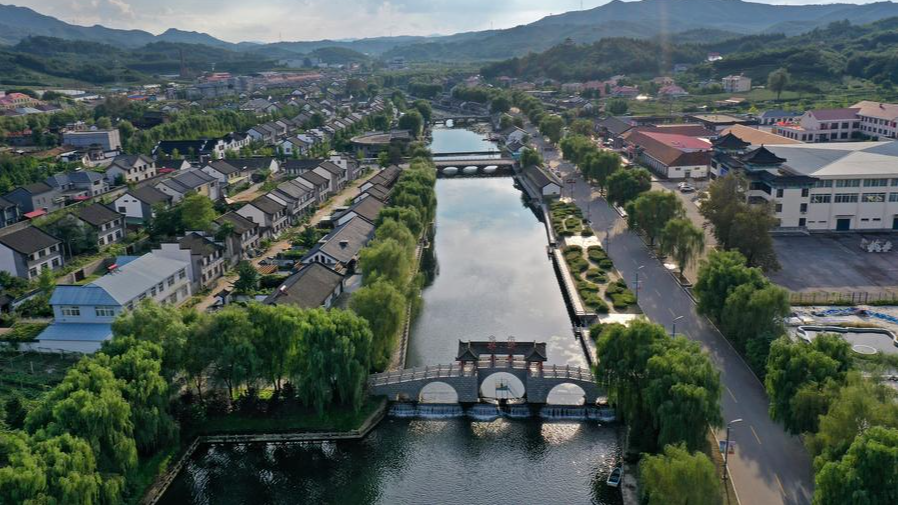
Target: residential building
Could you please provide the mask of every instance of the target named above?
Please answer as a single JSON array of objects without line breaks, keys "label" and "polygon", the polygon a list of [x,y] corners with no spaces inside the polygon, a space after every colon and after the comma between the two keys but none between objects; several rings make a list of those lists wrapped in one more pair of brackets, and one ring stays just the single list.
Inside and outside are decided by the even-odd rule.
[{"label": "residential building", "polygon": [[160,256],[188,262],[191,266],[190,275],[193,291],[197,292],[208,288],[214,285],[215,281],[224,275],[226,269],[225,246],[218,243],[212,238],[198,232],[190,232],[173,243],[162,243],[152,252]]},{"label": "residential building", "polygon": [[249,173],[224,160],[217,160],[205,165],[201,170],[208,175],[212,176],[218,181],[220,189],[235,187],[239,186],[245,182],[248,182],[249,177]]},{"label": "residential building", "polygon": [[109,191],[109,184],[103,174],[88,170],[79,170],[79,171],[56,174],[47,178],[45,182],[50,186],[58,189],[67,202],[84,200],[101,195]]},{"label": "residential building", "polygon": [[152,156],[158,159],[167,158],[183,158],[203,162],[210,159],[220,159],[224,157],[225,143],[220,139],[198,139],[196,140],[164,140],[159,142],[154,148],[152,152]]},{"label": "residential building", "polygon": [[314,263],[321,263],[339,272],[349,273],[354,271],[359,251],[369,242],[374,235],[374,225],[361,218],[355,218],[334,230],[329,234],[321,239],[301,260],[303,264]]},{"label": "residential building", "polygon": [[732,135],[727,135],[716,140],[713,170],[716,176],[722,176],[731,171],[738,171],[746,175],[750,182],[748,197],[750,203],[770,202],[782,228],[816,231],[871,231],[897,229],[897,194],[899,187],[897,176],[897,141],[863,142],[835,142],[824,144],[795,144],[751,146]]},{"label": "residential building", "polygon": [[294,180],[281,182],[274,190],[267,194],[267,196],[287,206],[291,224],[296,224],[304,215],[311,214],[315,208],[315,194],[314,190]]},{"label": "residential building", "polygon": [[269,174],[277,174],[281,170],[280,165],[277,159],[272,157],[254,157],[250,158],[242,158],[228,159],[227,162],[233,166],[235,166],[253,175],[267,172]]},{"label": "residential building", "polygon": [[728,134],[732,134],[741,140],[752,145],[768,145],[791,144],[797,144],[801,143],[800,141],[781,136],[767,131],[742,125],[734,125],[724,129],[720,132],[720,136],[724,136]]},{"label": "residential building", "polygon": [[778,109],[771,109],[773,110],[768,110],[758,115],[757,118],[760,125],[776,125],[777,123],[792,122],[802,115],[802,113],[782,110]]},{"label": "residential building", "polygon": [[807,111],[795,121],[787,123],[786,122],[775,124],[774,133],[796,140],[811,143],[846,141],[853,138],[860,128],[860,121],[857,115],[859,108],[844,108],[840,109],[821,109]]},{"label": "residential building", "polygon": [[3,228],[19,221],[21,217],[19,211],[18,205],[10,201],[0,197],[0,228]]},{"label": "residential building", "polygon": [[312,170],[324,161],[321,159],[287,159],[282,164],[282,169],[287,175],[297,176],[301,174]]},{"label": "residential building", "polygon": [[331,194],[330,187],[330,180],[313,171],[308,171],[301,174],[294,180],[312,189],[315,192],[317,204],[321,204],[325,202]]},{"label": "residential building", "polygon": [[554,174],[542,168],[535,165],[530,165],[522,169],[524,177],[522,180],[528,192],[532,197],[541,199],[552,198],[557,198],[561,196],[562,181]]},{"label": "residential building", "polygon": [[873,140],[897,139],[896,127],[897,121],[897,104],[893,104],[869,101],[860,101],[850,108],[858,109],[857,116],[859,120],[859,130],[861,134]]},{"label": "residential building", "polygon": [[49,301],[54,313],[54,322],[38,336],[34,347],[40,350],[61,350],[88,353],[99,351],[103,341],[112,337],[111,323],[123,310],[133,310],[141,300],[151,299],[160,303],[181,304],[192,294],[189,276],[190,263],[149,253],[139,257],[118,257],[115,264],[109,267],[109,273],[86,285],[58,285]]},{"label": "residential building", "polygon": [[123,215],[100,203],[95,203],[77,209],[73,214],[82,224],[82,226],[89,226],[97,235],[97,243],[99,248],[103,248],[117,242],[121,241],[125,236],[124,225],[125,219]]},{"label": "residential building", "polygon": [[321,163],[311,171],[329,180],[329,184],[328,189],[333,195],[342,190],[346,183],[346,176],[345,171],[335,164],[328,160]]},{"label": "residential building", "polygon": [[289,277],[270,295],[265,300],[266,304],[286,304],[304,308],[331,308],[344,289],[344,276],[322,263],[310,263],[305,265],[298,271]]},{"label": "residential building", "polygon": [[706,128],[715,132],[719,132],[725,128],[738,124],[749,126],[755,125],[757,122],[756,120],[736,115],[711,113],[709,114],[694,114],[686,116],[690,120],[700,123]]},{"label": "residential building", "polygon": [[377,172],[359,187],[360,191],[365,191],[376,185],[380,185],[386,188],[392,188],[395,183],[398,179],[402,171],[402,169],[395,165],[391,165]]},{"label": "residential building", "polygon": [[743,75],[730,75],[722,78],[721,84],[724,92],[729,93],[747,92],[751,90],[751,79]]},{"label": "residential building", "polygon": [[106,170],[106,179],[110,185],[118,185],[143,181],[155,177],[157,173],[155,161],[151,158],[144,155],[123,155],[116,157]]},{"label": "residential building", "polygon": [[0,236],[0,270],[5,271],[14,276],[28,280],[37,278],[44,269],[50,269],[55,270],[63,266],[62,244],[58,239],[33,226],[29,226]]},{"label": "residential building", "polygon": [[184,172],[180,173],[174,177],[163,181],[155,185],[155,188],[172,197],[172,202],[177,203],[190,194],[199,194],[207,197],[214,201],[220,200],[221,196],[217,180],[199,169],[194,168]]},{"label": "residential building", "polygon": [[283,230],[289,226],[289,216],[287,206],[265,195],[264,195],[244,205],[236,211],[238,214],[247,218],[259,225],[261,236],[271,238],[279,236]]},{"label": "residential building", "polygon": [[701,178],[706,177],[711,156],[712,143],[706,139],[677,134],[663,133],[656,131],[643,131],[635,128],[625,134],[623,138],[626,145],[626,151],[629,157],[647,166],[655,173],[668,179]]},{"label": "residential building", "polygon": [[172,202],[172,196],[163,192],[152,186],[143,186],[129,190],[117,198],[113,204],[118,213],[125,216],[126,223],[143,224],[148,222],[151,218],[155,217],[155,209],[161,206],[168,209]]},{"label": "residential building", "polygon": [[42,182],[34,183],[18,187],[2,196],[5,200],[15,203],[26,218],[33,218],[63,208],[65,204],[65,199],[61,194],[60,190]]},{"label": "residential building", "polygon": [[379,184],[374,184],[358,194],[353,200],[354,204],[368,197],[372,197],[384,203],[388,203],[390,195],[390,190],[384,186]]},{"label": "residential building", "polygon": [[358,217],[370,223],[375,224],[379,213],[386,203],[376,198],[364,198],[351,206],[337,217],[335,221],[335,226],[341,226],[349,221]]},{"label": "residential building", "polygon": [[232,266],[236,265],[239,261],[251,258],[259,246],[260,237],[259,226],[253,221],[235,212],[228,212],[216,219],[213,226],[219,231],[224,226],[230,227],[231,231],[224,239],[226,261]]},{"label": "residential building", "polygon": [[117,129],[96,129],[92,130],[67,130],[63,132],[62,140],[62,144],[80,148],[88,148],[95,145],[100,147],[105,151],[120,151],[122,147],[119,130]]}]

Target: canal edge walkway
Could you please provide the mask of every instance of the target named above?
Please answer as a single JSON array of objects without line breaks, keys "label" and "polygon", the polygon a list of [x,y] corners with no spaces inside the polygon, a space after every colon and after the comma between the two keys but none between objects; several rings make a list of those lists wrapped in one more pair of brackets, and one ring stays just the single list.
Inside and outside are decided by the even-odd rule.
[{"label": "canal edge walkway", "polygon": [[153,505],[157,504],[198,447],[202,444],[217,443],[312,443],[345,440],[359,440],[367,436],[383,419],[387,413],[387,400],[382,400],[376,410],[356,429],[347,431],[329,432],[316,431],[311,432],[278,433],[203,435],[197,436],[182,454],[176,463],[163,474],[157,477],[156,481],[148,488],[143,497],[138,503],[142,505]]}]

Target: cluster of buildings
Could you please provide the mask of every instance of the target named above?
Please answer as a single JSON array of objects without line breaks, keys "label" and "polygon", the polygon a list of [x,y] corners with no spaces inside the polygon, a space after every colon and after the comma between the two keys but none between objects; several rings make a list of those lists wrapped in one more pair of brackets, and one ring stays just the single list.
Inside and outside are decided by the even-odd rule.
[{"label": "cluster of buildings", "polygon": [[[200,291],[210,288],[225,272],[239,261],[253,256],[261,240],[277,237],[285,228],[282,223],[295,223],[312,208],[311,203],[318,200],[317,190],[303,177],[307,173],[319,173],[322,166],[338,167],[341,160],[325,160],[296,178],[285,181],[274,190],[217,219],[214,232],[191,231],[140,256],[119,256],[99,269],[105,274],[85,285],[57,285],[50,300],[54,315],[54,322],[38,336],[36,342],[28,344],[35,350],[50,351],[95,352],[112,334],[111,323],[122,311],[134,309],[142,300],[150,299],[162,304],[178,305]],[[302,307],[329,307],[344,290],[346,278],[354,272],[359,251],[372,239],[378,213],[388,201],[391,189],[399,176],[400,168],[393,166],[378,172],[361,186],[361,191],[351,206],[341,209],[332,216],[333,229],[301,258],[299,268],[272,293],[264,298],[264,303],[296,305]],[[0,251],[13,248],[31,251],[29,256],[43,262],[62,261],[59,241],[32,226],[19,233],[0,236]],[[327,181],[341,187],[337,177]],[[339,170],[332,168],[326,172],[336,174]]]},{"label": "cluster of buildings", "polygon": [[811,110],[801,114],[775,110],[762,113],[755,117],[724,114],[689,114],[681,116],[609,117],[596,122],[596,132],[607,139],[606,145],[619,151],[627,159],[647,167],[658,176],[668,179],[713,179],[734,171],[745,174],[750,182],[749,202],[770,202],[783,230],[836,231],[897,229],[897,180],[896,105],[865,101],[845,109]]},{"label": "cluster of buildings", "polygon": [[40,100],[23,93],[16,92],[8,93],[0,90],[0,116],[22,116],[30,114],[38,114],[58,112],[62,109],[55,105]]}]

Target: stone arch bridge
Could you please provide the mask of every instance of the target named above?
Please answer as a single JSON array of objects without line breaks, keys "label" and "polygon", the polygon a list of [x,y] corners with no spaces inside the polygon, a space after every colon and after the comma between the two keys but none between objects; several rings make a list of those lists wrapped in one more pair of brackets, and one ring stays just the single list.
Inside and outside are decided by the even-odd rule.
[{"label": "stone arch bridge", "polygon": [[523,387],[523,399],[532,404],[545,404],[551,391],[559,385],[577,385],[584,393],[585,405],[595,404],[604,393],[597,385],[590,369],[576,366],[545,365],[546,357],[546,344],[533,342],[460,342],[456,362],[452,364],[436,365],[372,374],[368,381],[369,393],[378,396],[385,396],[391,400],[419,400],[422,390],[433,383],[441,383],[453,388],[460,403],[474,403],[483,398],[482,387],[487,379],[501,377],[512,377],[520,383],[514,387],[501,379],[497,391],[502,388],[514,389]]}]

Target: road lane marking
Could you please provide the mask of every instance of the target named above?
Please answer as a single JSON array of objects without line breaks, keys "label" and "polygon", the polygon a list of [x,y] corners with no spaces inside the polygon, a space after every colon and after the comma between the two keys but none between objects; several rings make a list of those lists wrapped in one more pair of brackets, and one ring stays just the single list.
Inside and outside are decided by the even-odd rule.
[{"label": "road lane marking", "polygon": [[784,488],[778,475],[775,472],[774,476],[780,489],[781,493],[785,496],[786,496],[786,493]]},{"label": "road lane marking", "polygon": [[672,317],[677,317],[677,316],[674,311],[673,311],[671,307],[668,307],[668,310]]},{"label": "road lane marking", "polygon": [[661,297],[662,296],[660,292],[655,288],[653,288],[653,290],[657,296]]},{"label": "road lane marking", "polygon": [[728,392],[732,399],[733,399],[734,403],[738,403],[738,401],[732,391],[726,386],[725,387],[726,391]]},{"label": "road lane marking", "polygon": [[757,433],[752,425],[750,425],[750,429],[752,433],[760,446],[762,443]]}]

